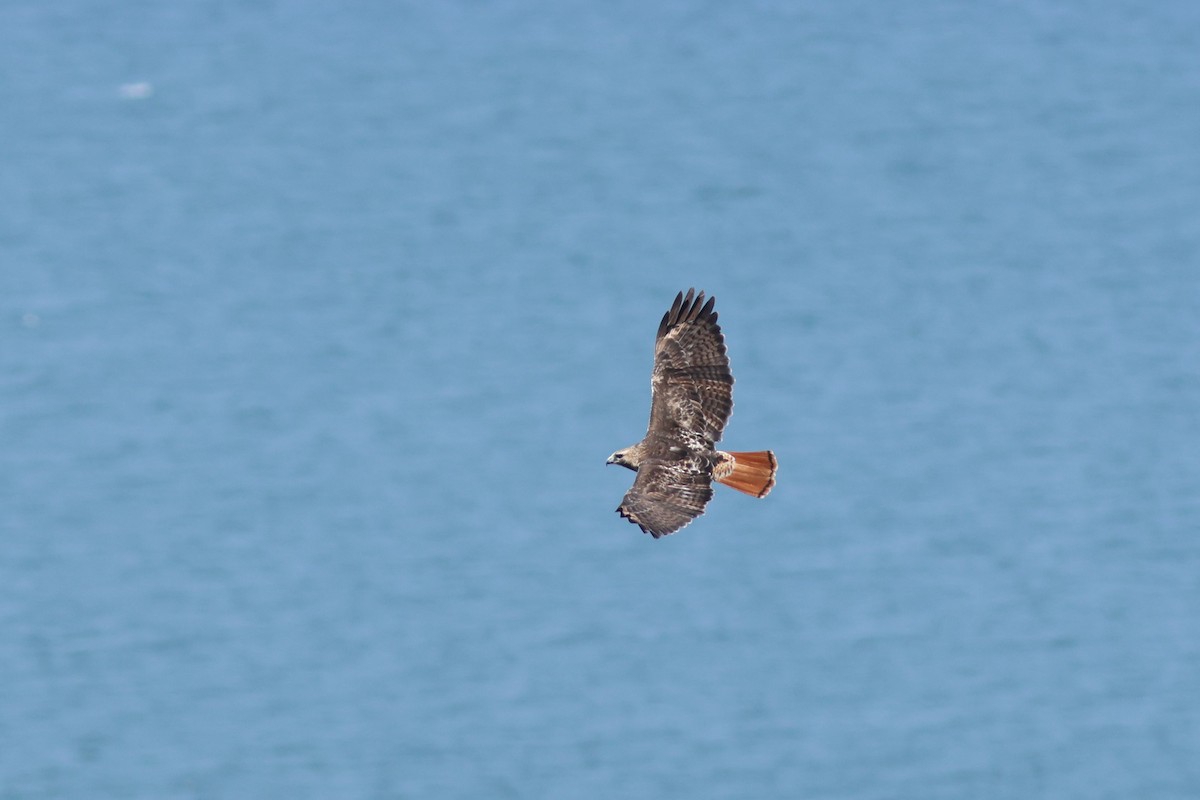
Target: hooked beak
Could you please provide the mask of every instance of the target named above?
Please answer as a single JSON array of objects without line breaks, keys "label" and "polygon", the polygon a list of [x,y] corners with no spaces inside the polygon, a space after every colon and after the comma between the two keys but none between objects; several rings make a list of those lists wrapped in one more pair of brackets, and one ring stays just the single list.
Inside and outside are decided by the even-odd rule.
[{"label": "hooked beak", "polygon": [[615,456],[610,456],[606,461],[606,465],[611,465],[617,463]]}]

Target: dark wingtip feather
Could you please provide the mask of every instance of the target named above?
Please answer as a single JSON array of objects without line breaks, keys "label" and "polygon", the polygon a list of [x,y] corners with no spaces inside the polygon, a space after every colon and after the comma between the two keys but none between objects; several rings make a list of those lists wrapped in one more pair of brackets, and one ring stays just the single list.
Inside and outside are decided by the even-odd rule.
[{"label": "dark wingtip feather", "polygon": [[679,291],[670,309],[660,322],[657,334],[659,339],[673,328],[679,325],[687,323],[701,322],[715,325],[718,313],[713,310],[715,303],[715,296],[707,296],[703,290],[697,292],[696,288],[689,288],[686,294]]},{"label": "dark wingtip feather", "polygon": [[[670,311],[671,317],[674,319],[678,317],[681,309],[685,307],[684,294],[682,291],[677,294]],[[690,301],[690,292],[689,290],[688,297]]]},{"label": "dark wingtip feather", "polygon": [[660,338],[672,327],[677,323],[681,310],[685,307],[684,300],[684,295],[682,291],[677,294],[671,307],[664,315],[656,335]]},{"label": "dark wingtip feather", "polygon": [[631,513],[627,512],[623,505],[616,509],[617,513],[623,518],[638,526],[643,533],[650,533],[654,538],[658,538],[663,535],[650,529],[644,524],[633,517]]}]

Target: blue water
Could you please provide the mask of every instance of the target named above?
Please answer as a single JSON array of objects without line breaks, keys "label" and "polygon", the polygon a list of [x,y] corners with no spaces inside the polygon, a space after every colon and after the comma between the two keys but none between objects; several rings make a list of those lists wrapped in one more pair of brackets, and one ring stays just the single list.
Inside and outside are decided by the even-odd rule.
[{"label": "blue water", "polygon": [[[41,2],[14,0],[0,13],[0,798],[1076,798],[1196,798],[1200,793],[1200,10],[1195,3],[597,3]],[[727,447],[777,451],[781,482],[763,502],[720,489],[706,516],[677,535],[655,542],[612,513],[632,477],[603,460],[644,432],[653,330],[676,291],[694,285],[716,295],[738,382]]]}]

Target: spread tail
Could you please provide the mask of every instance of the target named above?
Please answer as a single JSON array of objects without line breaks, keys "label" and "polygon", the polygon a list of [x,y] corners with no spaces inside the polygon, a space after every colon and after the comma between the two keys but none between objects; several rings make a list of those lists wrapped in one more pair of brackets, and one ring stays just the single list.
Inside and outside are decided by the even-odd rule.
[{"label": "spread tail", "polygon": [[754,452],[730,452],[722,454],[732,458],[718,465],[714,472],[714,477],[718,482],[737,490],[759,498],[765,497],[775,485],[775,476],[777,468],[777,461],[772,451],[758,451]]}]

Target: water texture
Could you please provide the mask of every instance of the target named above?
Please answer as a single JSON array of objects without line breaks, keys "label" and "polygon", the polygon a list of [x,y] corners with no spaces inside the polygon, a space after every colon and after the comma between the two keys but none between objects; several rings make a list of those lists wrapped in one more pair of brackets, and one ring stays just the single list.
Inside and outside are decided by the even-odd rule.
[{"label": "water texture", "polygon": [[[0,799],[131,798],[1192,798],[1200,796],[1200,52],[1200,7],[1190,3],[555,3],[208,2],[97,4],[16,2],[0,6]],[[655,542],[613,513],[632,476],[603,460],[644,432],[653,331],[676,291],[694,285],[716,295],[738,382],[726,447],[777,451],[781,482],[762,502],[720,488],[706,515],[677,535]]]}]

